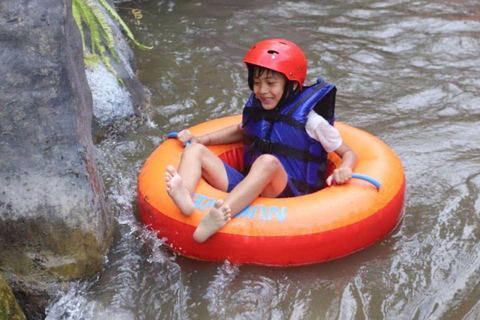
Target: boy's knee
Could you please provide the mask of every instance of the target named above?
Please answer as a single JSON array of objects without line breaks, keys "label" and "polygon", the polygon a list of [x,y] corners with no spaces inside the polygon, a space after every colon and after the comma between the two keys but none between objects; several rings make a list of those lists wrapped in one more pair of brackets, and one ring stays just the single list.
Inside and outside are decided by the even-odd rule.
[{"label": "boy's knee", "polygon": [[281,164],[279,160],[275,156],[268,154],[263,154],[255,160],[252,166],[252,170],[253,168],[264,171],[274,171],[281,167]]},{"label": "boy's knee", "polygon": [[203,144],[196,143],[186,146],[183,152],[183,156],[187,156],[192,157],[190,156],[197,157],[201,157],[201,155],[206,149],[206,148]]},{"label": "boy's knee", "polygon": [[198,143],[194,143],[185,147],[184,152],[195,153],[199,153],[204,151],[206,147],[202,144]]}]

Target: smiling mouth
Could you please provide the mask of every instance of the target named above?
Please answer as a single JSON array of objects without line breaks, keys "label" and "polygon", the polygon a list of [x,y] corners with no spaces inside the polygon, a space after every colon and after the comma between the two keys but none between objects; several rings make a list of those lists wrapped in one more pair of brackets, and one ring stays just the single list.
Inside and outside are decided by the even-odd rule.
[{"label": "smiling mouth", "polygon": [[261,98],[261,102],[264,103],[269,104],[267,103],[271,103],[273,102],[273,98]]}]

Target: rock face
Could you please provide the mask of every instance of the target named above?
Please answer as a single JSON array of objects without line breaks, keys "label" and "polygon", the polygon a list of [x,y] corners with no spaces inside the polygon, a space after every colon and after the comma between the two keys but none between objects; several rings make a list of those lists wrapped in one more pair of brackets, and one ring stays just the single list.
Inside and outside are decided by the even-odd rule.
[{"label": "rock face", "polygon": [[105,198],[103,182],[96,165],[91,134],[92,112],[92,97],[87,82],[79,31],[71,14],[71,0],[9,0],[0,2],[0,131],[0,270],[12,288],[22,308],[30,319],[42,318],[44,310],[57,287],[65,284],[64,280],[81,279],[94,276],[101,270],[105,253],[108,248],[112,232],[113,218],[108,209],[108,203]]}]

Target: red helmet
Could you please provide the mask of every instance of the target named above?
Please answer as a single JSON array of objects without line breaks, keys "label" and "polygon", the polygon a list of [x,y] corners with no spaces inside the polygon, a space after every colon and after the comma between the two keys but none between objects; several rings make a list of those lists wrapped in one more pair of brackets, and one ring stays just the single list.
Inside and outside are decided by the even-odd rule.
[{"label": "red helmet", "polygon": [[287,78],[289,80],[298,82],[301,90],[306,77],[307,65],[307,61],[302,51],[298,46],[291,42],[283,39],[268,39],[259,42],[252,47],[247,53],[243,61],[245,64],[252,64],[267,68],[284,74]]}]

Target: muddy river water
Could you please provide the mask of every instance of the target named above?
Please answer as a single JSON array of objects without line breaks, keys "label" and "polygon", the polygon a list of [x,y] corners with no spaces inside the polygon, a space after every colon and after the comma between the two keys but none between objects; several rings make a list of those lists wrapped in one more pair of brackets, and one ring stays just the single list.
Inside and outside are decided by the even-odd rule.
[{"label": "muddy river water", "polygon": [[[113,132],[96,145],[97,155],[116,214],[115,236],[102,273],[95,279],[77,284],[49,305],[47,319],[418,319],[480,319],[480,4],[477,0],[464,1],[428,0],[303,1],[245,0],[179,1],[138,1],[117,3],[140,42],[156,46],[150,51],[135,51],[140,79],[152,92],[152,105],[140,112],[138,124],[121,133]],[[369,248],[338,260],[305,267],[277,268],[194,261],[171,253],[154,234],[146,230],[137,217],[136,187],[137,177],[147,157],[165,138],[166,134],[211,119],[240,112],[249,92],[242,58],[250,46],[260,40],[273,37],[286,38],[298,44],[309,59],[307,83],[320,76],[337,85],[336,119],[374,134],[388,144],[401,158],[407,178],[406,200],[403,217],[391,234]],[[140,8],[143,16],[138,26],[128,8]]]}]

